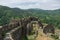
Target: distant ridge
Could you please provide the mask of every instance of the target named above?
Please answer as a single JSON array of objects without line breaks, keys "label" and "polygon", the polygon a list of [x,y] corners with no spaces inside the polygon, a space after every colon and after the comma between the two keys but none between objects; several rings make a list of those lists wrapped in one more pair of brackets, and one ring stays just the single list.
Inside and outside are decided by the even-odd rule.
[{"label": "distant ridge", "polygon": [[[12,8],[5,6],[0,5],[0,25],[6,24],[10,22],[8,21],[12,19],[10,18],[18,19],[24,17],[32,16],[40,18],[42,22],[48,23],[52,23],[53,24],[59,26],[60,20],[60,9],[52,10],[45,10],[36,8],[26,9],[14,8]],[[56,23],[57,24],[55,24],[55,23]]]}]

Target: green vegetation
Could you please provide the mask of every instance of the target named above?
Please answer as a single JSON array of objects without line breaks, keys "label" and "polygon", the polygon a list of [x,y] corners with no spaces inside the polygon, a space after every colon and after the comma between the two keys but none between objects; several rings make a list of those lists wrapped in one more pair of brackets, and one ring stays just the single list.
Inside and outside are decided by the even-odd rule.
[{"label": "green vegetation", "polygon": [[21,39],[22,40],[28,40],[27,36],[25,35],[23,35]]},{"label": "green vegetation", "polygon": [[60,40],[59,39],[58,35],[54,34],[55,35],[50,36],[56,40]]},{"label": "green vegetation", "polygon": [[41,20],[42,23],[52,23],[55,27],[60,29],[60,9],[52,10],[48,10],[36,9],[30,9],[24,10],[17,8],[11,8],[4,6],[0,6],[0,25],[3,25],[9,23],[9,20],[10,22],[11,18],[18,19],[24,17],[32,16],[37,17]]},{"label": "green vegetation", "polygon": [[4,38],[6,33],[7,32],[2,32],[2,37]]}]

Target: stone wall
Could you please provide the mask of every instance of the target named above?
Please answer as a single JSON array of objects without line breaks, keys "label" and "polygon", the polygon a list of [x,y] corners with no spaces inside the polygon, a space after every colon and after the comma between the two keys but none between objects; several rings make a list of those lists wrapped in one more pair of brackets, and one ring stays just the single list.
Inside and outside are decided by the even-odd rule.
[{"label": "stone wall", "polygon": [[21,31],[22,31],[21,27],[16,27],[18,28],[15,28],[9,32],[7,32],[5,37],[4,40],[21,40],[21,35],[22,37],[21,33],[22,35]]},{"label": "stone wall", "polygon": [[3,39],[5,35],[5,33],[6,33],[15,28],[19,26],[20,25],[16,25],[18,24],[16,23],[12,24],[8,24],[4,25],[0,28],[0,40],[4,40]]},{"label": "stone wall", "polygon": [[0,26],[0,40],[3,40],[3,38],[1,34],[2,34],[2,26]]},{"label": "stone wall", "polygon": [[[26,36],[27,32],[27,24],[31,22],[32,21],[38,21],[38,18],[30,17],[26,18],[23,18],[19,20],[14,20],[8,24],[2,26],[2,28],[0,28],[0,40],[4,40],[2,39],[7,40],[21,40],[21,39],[23,35]],[[5,38],[3,38],[2,33],[5,32]]]}]

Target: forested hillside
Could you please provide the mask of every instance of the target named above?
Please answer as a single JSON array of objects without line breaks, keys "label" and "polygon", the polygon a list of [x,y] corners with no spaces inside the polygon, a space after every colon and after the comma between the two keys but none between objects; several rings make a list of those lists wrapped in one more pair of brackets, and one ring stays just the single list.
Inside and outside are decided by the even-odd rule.
[{"label": "forested hillside", "polygon": [[17,19],[24,17],[32,16],[37,17],[41,20],[42,23],[52,23],[55,27],[60,28],[60,9],[52,10],[48,10],[36,9],[28,9],[24,10],[26,9],[22,10],[24,9],[14,8],[10,8],[5,6],[1,6],[0,4],[0,25],[3,25],[9,23],[9,22],[12,18]]}]

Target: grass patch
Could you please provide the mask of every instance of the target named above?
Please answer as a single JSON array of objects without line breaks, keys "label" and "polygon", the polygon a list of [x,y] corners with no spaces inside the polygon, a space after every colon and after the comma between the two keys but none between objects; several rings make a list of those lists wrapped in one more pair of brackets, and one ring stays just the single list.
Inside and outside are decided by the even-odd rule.
[{"label": "grass patch", "polygon": [[50,36],[56,40],[59,40],[59,36],[55,34],[54,34]]}]

